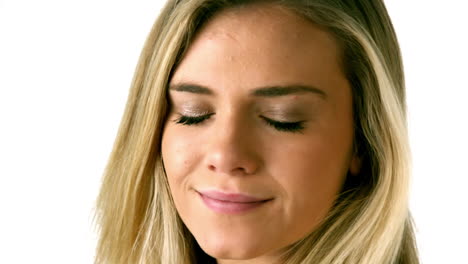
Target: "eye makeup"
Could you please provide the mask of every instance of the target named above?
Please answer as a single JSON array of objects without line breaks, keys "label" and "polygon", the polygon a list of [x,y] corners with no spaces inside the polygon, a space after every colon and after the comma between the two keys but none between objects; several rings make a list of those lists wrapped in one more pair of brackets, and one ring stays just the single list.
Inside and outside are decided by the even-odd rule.
[{"label": "eye makeup", "polygon": [[[277,103],[271,104],[260,103],[258,104],[246,105],[243,111],[243,114],[249,114],[249,113],[263,124],[280,132],[301,133],[305,128],[305,123],[311,118],[310,107],[309,105],[305,106],[301,104],[287,102],[281,104]],[[174,105],[175,107],[171,110],[177,117],[172,120],[176,125],[191,126],[201,126],[215,114],[220,114],[219,110],[217,111],[210,105],[205,102],[200,103],[191,100]]]}]

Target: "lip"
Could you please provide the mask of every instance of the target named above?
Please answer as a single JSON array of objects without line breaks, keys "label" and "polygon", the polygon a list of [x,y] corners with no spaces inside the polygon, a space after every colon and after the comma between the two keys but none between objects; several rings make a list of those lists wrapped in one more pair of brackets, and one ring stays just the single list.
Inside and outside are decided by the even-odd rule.
[{"label": "lip", "polygon": [[259,198],[252,196],[239,193],[227,193],[216,191],[199,191],[200,194],[206,197],[217,200],[226,202],[241,203],[245,203],[260,202],[264,201],[269,200],[268,198],[262,199],[264,198]]},{"label": "lip", "polygon": [[226,193],[215,191],[205,191],[203,192],[197,192],[202,200],[208,208],[214,211],[219,213],[232,214],[237,214],[247,212],[263,206],[272,199],[268,199],[258,198],[253,196],[237,193]]}]

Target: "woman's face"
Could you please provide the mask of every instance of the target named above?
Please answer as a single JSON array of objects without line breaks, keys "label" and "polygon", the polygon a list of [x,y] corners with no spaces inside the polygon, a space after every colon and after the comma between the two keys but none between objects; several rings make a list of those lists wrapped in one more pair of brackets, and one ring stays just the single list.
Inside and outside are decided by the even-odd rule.
[{"label": "woman's face", "polygon": [[348,171],[355,175],[359,169],[359,161],[353,151],[353,121],[351,89],[340,67],[338,46],[329,33],[288,11],[272,6],[258,5],[223,12],[208,23],[197,36],[170,81],[169,99],[171,106],[162,137],[162,155],[171,191],[178,213],[203,250],[223,263],[233,263],[226,260],[249,260],[248,263],[274,263],[285,247],[304,237],[316,228],[329,211],[341,188]]}]

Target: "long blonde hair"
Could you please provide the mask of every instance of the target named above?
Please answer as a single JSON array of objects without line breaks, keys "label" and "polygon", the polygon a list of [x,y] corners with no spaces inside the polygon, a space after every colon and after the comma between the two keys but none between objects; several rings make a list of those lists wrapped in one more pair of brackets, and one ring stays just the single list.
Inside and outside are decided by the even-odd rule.
[{"label": "long blonde hair", "polygon": [[240,8],[257,2],[270,3],[290,10],[314,23],[322,26],[333,35],[341,47],[342,67],[352,87],[355,118],[356,148],[363,161],[361,172],[358,176],[348,176],[339,197],[320,227],[303,239],[289,246],[284,261],[293,264],[337,264],[341,263],[368,264],[419,263],[413,231],[413,225],[408,208],[410,158],[407,135],[404,78],[399,47],[393,27],[382,0],[273,0],[269,1],[237,0],[168,0],[148,37],[138,63],[122,121],[105,171],[99,196],[97,200],[95,220],[100,230],[95,263],[141,263],[176,264],[203,263],[210,260],[200,249],[178,215],[171,197],[160,153],[161,134],[167,110],[166,91],[172,73],[182,59],[194,36],[205,23],[216,14],[229,8]]}]

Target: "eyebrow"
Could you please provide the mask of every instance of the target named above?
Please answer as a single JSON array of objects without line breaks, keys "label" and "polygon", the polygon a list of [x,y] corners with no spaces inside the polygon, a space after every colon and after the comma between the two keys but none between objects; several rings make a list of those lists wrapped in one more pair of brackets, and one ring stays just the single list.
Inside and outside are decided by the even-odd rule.
[{"label": "eyebrow", "polygon": [[[257,88],[253,90],[250,94],[257,97],[266,97],[270,98],[302,93],[312,93],[326,99],[327,95],[324,91],[318,88],[312,86],[304,85],[288,85],[284,86],[270,86]],[[187,83],[181,83],[179,84],[170,85],[169,90],[181,92],[185,92],[197,94],[210,95],[216,94],[210,88],[203,86],[195,84]]]}]

